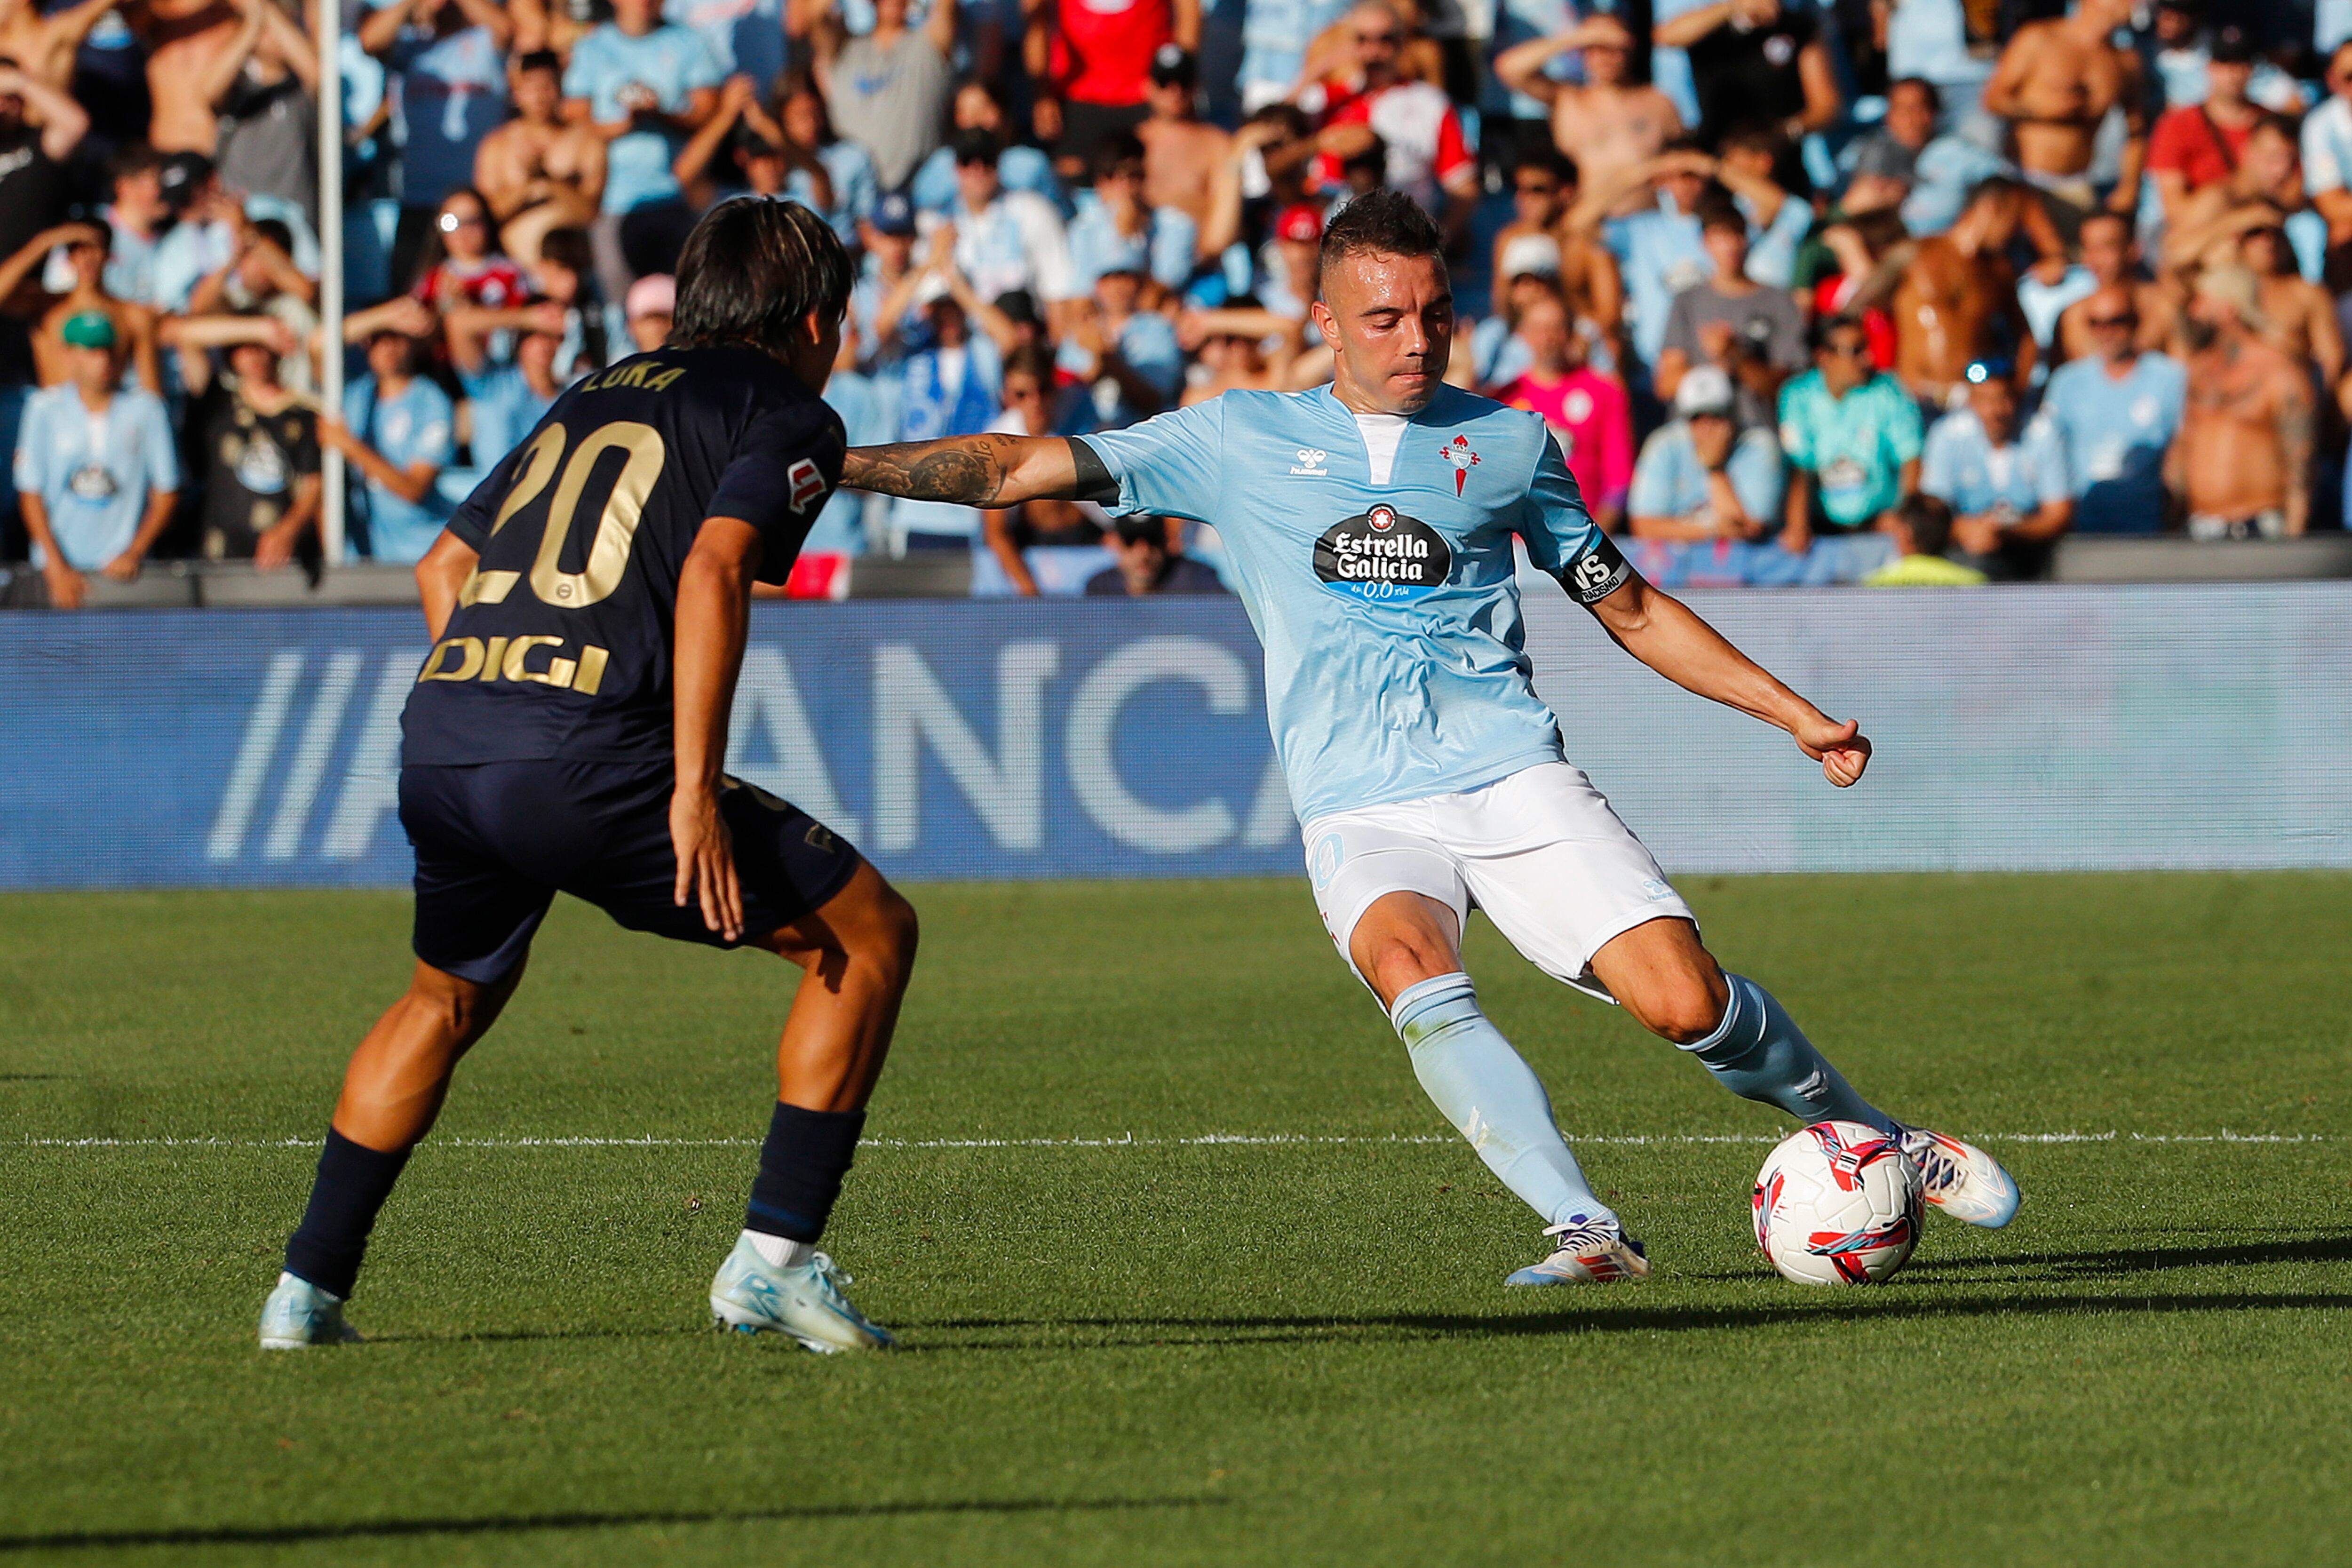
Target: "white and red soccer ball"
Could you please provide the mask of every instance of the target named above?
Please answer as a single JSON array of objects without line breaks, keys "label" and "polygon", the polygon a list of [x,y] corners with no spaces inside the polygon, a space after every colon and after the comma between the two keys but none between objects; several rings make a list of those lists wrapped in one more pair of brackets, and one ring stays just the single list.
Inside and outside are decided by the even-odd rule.
[{"label": "white and red soccer ball", "polygon": [[1809,1126],[1774,1147],[1758,1175],[1752,1199],[1757,1243],[1782,1277],[1804,1284],[1856,1285],[1884,1281],[1902,1267],[1913,1251],[1924,1217],[1924,1189],[1919,1172],[1895,1139],[1864,1124],[1832,1120]]}]

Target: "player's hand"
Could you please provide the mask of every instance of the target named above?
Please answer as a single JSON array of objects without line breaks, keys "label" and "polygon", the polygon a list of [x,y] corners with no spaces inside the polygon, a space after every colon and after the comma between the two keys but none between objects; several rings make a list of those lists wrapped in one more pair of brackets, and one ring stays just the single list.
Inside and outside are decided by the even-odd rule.
[{"label": "player's hand", "polygon": [[1792,730],[1793,738],[1807,757],[1822,763],[1826,780],[1839,788],[1849,787],[1862,777],[1872,753],[1872,743],[1860,733],[1858,723],[1851,720],[1838,724],[1817,713]]},{"label": "player's hand", "polygon": [[740,890],[729,830],[715,794],[700,790],[679,789],[674,794],[670,812],[670,830],[677,865],[673,903],[682,909],[698,902],[707,929],[731,942],[740,939],[743,923]]},{"label": "player's hand", "polygon": [[106,563],[100,570],[103,575],[115,582],[127,583],[134,581],[140,576],[142,565],[142,558],[140,552],[126,549]]}]

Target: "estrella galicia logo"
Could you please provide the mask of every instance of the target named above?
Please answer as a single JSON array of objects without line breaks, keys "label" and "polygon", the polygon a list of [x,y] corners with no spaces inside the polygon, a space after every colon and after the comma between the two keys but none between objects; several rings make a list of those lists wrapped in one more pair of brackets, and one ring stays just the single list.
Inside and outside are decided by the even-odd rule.
[{"label": "estrella galicia logo", "polygon": [[1318,539],[1314,549],[1314,567],[1318,579],[1340,591],[1371,602],[1390,602],[1418,597],[1442,585],[1451,574],[1451,550],[1445,540],[1426,523],[1383,503],[1334,525]]},{"label": "estrella galicia logo", "polygon": [[1318,893],[1328,889],[1344,858],[1344,841],[1339,833],[1328,833],[1318,841],[1309,854],[1310,878],[1313,887]]}]

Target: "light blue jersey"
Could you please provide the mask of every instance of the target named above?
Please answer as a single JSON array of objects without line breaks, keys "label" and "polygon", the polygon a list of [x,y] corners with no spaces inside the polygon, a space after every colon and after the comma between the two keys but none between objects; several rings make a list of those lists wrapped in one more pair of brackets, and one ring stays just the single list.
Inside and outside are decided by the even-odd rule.
[{"label": "light blue jersey", "polygon": [[[620,100],[621,91],[634,83],[651,90],[662,112],[675,116],[687,110],[693,90],[718,86],[724,77],[701,35],[684,26],[663,26],[634,37],[609,22],[593,29],[576,43],[562,87],[566,99],[587,100],[596,121],[609,124],[628,118]],[[602,206],[606,214],[625,214],[635,206],[679,194],[670,165],[685,138],[674,132],[632,130],[608,143],[607,175]]]},{"label": "light blue jersey", "polygon": [[1975,412],[1961,408],[1938,419],[1927,437],[1919,485],[1920,491],[1945,500],[1960,516],[2004,511],[2014,518],[2031,517],[2047,503],[2067,500],[2073,494],[2063,445],[2053,422],[2042,416],[2029,423],[2021,437],[1996,448]]},{"label": "light blue jersey", "polygon": [[2102,359],[2087,358],[2069,362],[2053,374],[2043,395],[2042,413],[2061,439],[2078,504],[2074,528],[2079,532],[2157,532],[2164,526],[2167,498],[2162,474],[2164,457],[2182,419],[2187,374],[2179,362],[2161,353],[2139,353],[2125,377],[2112,377]]},{"label": "light blue jersey", "polygon": [[1557,717],[1533,689],[1516,583],[1511,537],[1520,535],[1537,566],[1560,576],[1579,600],[1591,605],[1625,583],[1632,569],[1594,523],[1541,417],[1446,386],[1419,416],[1354,416],[1326,388],[1301,394],[1234,392],[1121,431],[1083,437],[1119,481],[1115,513],[1168,515],[1214,524],[1224,543],[1228,567],[1264,646],[1269,721],[1294,806],[1302,823],[1356,807],[1468,790],[1563,757]]},{"label": "light blue jersey", "polygon": [[[1643,443],[1625,510],[1630,516],[1685,519],[1711,507],[1706,471],[1698,456],[1687,422],[1678,419],[1661,426]],[[1770,430],[1754,426],[1738,434],[1724,469],[1742,509],[1751,519],[1775,532],[1782,524],[1785,479],[1780,446]]]},{"label": "light blue jersey", "polygon": [[[379,399],[377,379],[372,374],[359,378],[347,392],[345,416],[350,429],[397,468],[405,469],[420,462],[445,468],[454,456],[454,410],[446,395],[430,380],[419,375],[395,398]],[[371,478],[363,483],[371,560],[414,564],[432,546],[454,508],[436,490],[428,490],[422,502],[410,502]]]},{"label": "light blue jersey", "polygon": [[92,414],[71,384],[35,391],[24,408],[14,461],[14,482],[17,491],[42,497],[54,536],[68,565],[85,573],[101,568],[131,545],[152,493],[177,491],[180,478],[175,446],[163,402],[142,389],[118,391],[103,413]]},{"label": "light blue jersey", "polygon": [[510,363],[488,365],[474,374],[460,373],[460,379],[472,410],[470,442],[474,468],[486,470],[520,446],[554,402],[553,395],[542,399],[532,391],[520,367]]}]

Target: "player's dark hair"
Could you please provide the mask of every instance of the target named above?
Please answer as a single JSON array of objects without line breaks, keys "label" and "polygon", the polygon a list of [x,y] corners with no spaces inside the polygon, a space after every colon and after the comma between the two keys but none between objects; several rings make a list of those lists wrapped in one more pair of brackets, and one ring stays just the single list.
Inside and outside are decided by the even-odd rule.
[{"label": "player's dark hair", "polygon": [[826,221],[798,202],[755,196],[733,198],[712,208],[697,225],[683,247],[677,268],[677,299],[668,346],[686,348],[736,344],[774,353],[791,342],[801,322],[813,313],[827,323],[839,321],[846,308],[853,276],[846,251]]},{"label": "player's dark hair", "polygon": [[1940,557],[1949,546],[1954,518],[1950,508],[1943,500],[1923,493],[1916,492],[1899,501],[1895,509],[1895,516],[1908,532],[1916,552]]},{"label": "player's dark hair", "polygon": [[545,71],[561,77],[563,70],[563,63],[560,56],[551,49],[543,48],[524,53],[515,61],[515,70],[519,76],[537,71]]},{"label": "player's dark hair", "polygon": [[1350,200],[1327,226],[1319,247],[1318,277],[1346,257],[1363,254],[1444,258],[1444,238],[1435,221],[1411,195],[1393,188],[1379,188]]},{"label": "player's dark hair", "polygon": [[539,252],[542,260],[560,266],[579,275],[584,290],[593,289],[595,278],[593,244],[585,229],[567,226],[550,230],[541,239]]},{"label": "player's dark hair", "polygon": [[290,226],[281,218],[264,217],[253,221],[252,226],[256,235],[268,241],[290,258],[294,252],[295,244]]}]

